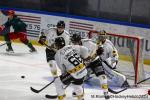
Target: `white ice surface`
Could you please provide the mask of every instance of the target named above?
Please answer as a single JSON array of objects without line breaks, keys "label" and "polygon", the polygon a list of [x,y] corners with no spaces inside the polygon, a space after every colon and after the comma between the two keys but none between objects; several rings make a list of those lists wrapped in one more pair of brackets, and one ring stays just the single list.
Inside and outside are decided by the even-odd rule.
[{"label": "white ice surface", "polygon": [[[40,93],[36,94],[36,93],[31,92],[30,88],[31,86],[37,89],[39,89],[46,85],[50,81],[51,77],[51,72],[50,74],[49,68],[46,62],[45,53],[45,48],[40,46],[36,46],[38,52],[33,54],[29,53],[29,51],[28,47],[23,44],[13,43],[13,46],[15,54],[9,55],[5,52],[6,46],[1,46],[0,49],[0,100],[51,100],[44,98],[45,94],[56,94],[55,88],[54,85],[51,85]],[[150,100],[150,96],[149,99],[148,98],[147,90],[150,89],[150,84],[146,84],[148,85],[139,88],[129,89],[119,94],[118,93],[116,98],[112,97],[116,95],[110,93],[112,98],[109,100],[146,100]],[[89,87],[85,87],[85,100],[106,100],[103,98],[99,97],[103,95],[102,90],[94,88],[93,89]],[[72,87],[68,87],[66,90],[67,97],[66,100],[77,100],[71,96]],[[134,95],[135,96],[143,95],[146,97],[144,98],[134,98],[128,97],[127,99],[127,95],[130,96]],[[150,66],[147,66],[146,69],[149,73],[150,71]],[[25,76],[24,80],[23,78],[22,80],[21,76]],[[58,99],[53,99],[56,100]]]}]

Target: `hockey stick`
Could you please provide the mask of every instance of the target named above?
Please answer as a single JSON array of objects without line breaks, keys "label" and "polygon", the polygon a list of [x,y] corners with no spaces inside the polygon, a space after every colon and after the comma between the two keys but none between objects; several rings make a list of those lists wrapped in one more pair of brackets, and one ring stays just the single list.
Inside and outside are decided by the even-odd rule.
[{"label": "hockey stick", "polygon": [[[125,88],[119,91],[115,91],[110,88],[108,88],[108,91],[114,94],[118,94],[130,88],[133,88],[131,87],[127,87],[129,88]],[[48,94],[44,96],[47,98],[51,99],[55,99],[59,96],[57,95],[48,95]],[[146,81],[150,79],[150,77],[148,78],[147,78],[137,83],[138,84],[139,84]],[[65,87],[66,89],[69,85]]]},{"label": "hockey stick", "polygon": [[43,41],[43,46],[44,44],[46,48],[47,47],[49,50],[53,50],[56,51],[56,49],[50,46],[49,46],[44,42]]},{"label": "hockey stick", "polygon": [[38,90],[33,88],[34,87],[30,87],[31,91],[35,93],[39,93],[40,92],[46,88],[54,82],[56,78],[54,78],[53,81],[52,81],[42,88]]},{"label": "hockey stick", "polygon": [[[128,89],[135,87],[136,85],[132,85],[134,86],[127,87],[119,91],[115,91],[109,88],[108,87],[109,92],[114,93],[112,94],[117,94],[122,92]],[[137,83],[137,85],[140,84],[148,80],[150,80],[150,77],[147,78]]]},{"label": "hockey stick", "polygon": [[[46,94],[45,97],[49,99],[55,99],[59,96],[57,95],[50,95]],[[63,88],[65,89],[71,84],[67,85],[66,87]]]}]

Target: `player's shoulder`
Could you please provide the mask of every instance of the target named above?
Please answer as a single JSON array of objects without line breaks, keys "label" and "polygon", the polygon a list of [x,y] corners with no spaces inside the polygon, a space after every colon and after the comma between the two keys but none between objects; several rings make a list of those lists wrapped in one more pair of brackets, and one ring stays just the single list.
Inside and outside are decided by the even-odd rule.
[{"label": "player's shoulder", "polygon": [[112,45],[114,44],[108,39],[106,39],[105,43]]},{"label": "player's shoulder", "polygon": [[63,54],[68,51],[72,51],[70,50],[74,49],[72,45],[67,45],[57,51],[57,52],[61,52],[59,53]]},{"label": "player's shoulder", "polygon": [[75,49],[82,50],[88,49],[88,48],[82,45],[73,45]]},{"label": "player's shoulder", "polygon": [[87,39],[81,39],[81,40],[83,44],[96,45],[96,43],[91,39],[85,38]]},{"label": "player's shoulder", "polygon": [[56,30],[57,32],[56,27],[52,27],[47,30],[50,32],[56,32]]},{"label": "player's shoulder", "polygon": [[69,32],[65,30],[64,29],[64,33],[69,36],[70,36]]},{"label": "player's shoulder", "polygon": [[87,38],[84,38],[80,40],[83,42],[92,42],[92,40]]}]

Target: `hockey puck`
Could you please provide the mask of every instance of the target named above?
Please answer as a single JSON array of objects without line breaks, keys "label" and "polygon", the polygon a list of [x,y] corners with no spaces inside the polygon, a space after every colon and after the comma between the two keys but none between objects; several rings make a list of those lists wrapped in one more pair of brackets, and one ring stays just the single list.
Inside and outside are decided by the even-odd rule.
[{"label": "hockey puck", "polygon": [[150,90],[149,88],[148,93],[150,96]]},{"label": "hockey puck", "polygon": [[25,78],[25,76],[21,76],[21,78]]}]

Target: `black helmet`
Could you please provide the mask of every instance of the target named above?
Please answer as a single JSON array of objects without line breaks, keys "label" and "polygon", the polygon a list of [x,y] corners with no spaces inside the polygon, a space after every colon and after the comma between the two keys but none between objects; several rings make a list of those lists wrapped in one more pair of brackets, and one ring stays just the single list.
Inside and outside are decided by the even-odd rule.
[{"label": "black helmet", "polygon": [[71,41],[73,42],[77,42],[81,41],[81,36],[78,34],[73,34],[71,37]]},{"label": "black helmet", "polygon": [[57,28],[65,28],[65,22],[63,21],[58,21],[57,24]]},{"label": "black helmet", "polygon": [[57,37],[55,40],[55,46],[59,48],[61,48],[65,46],[65,41],[63,37]]}]

